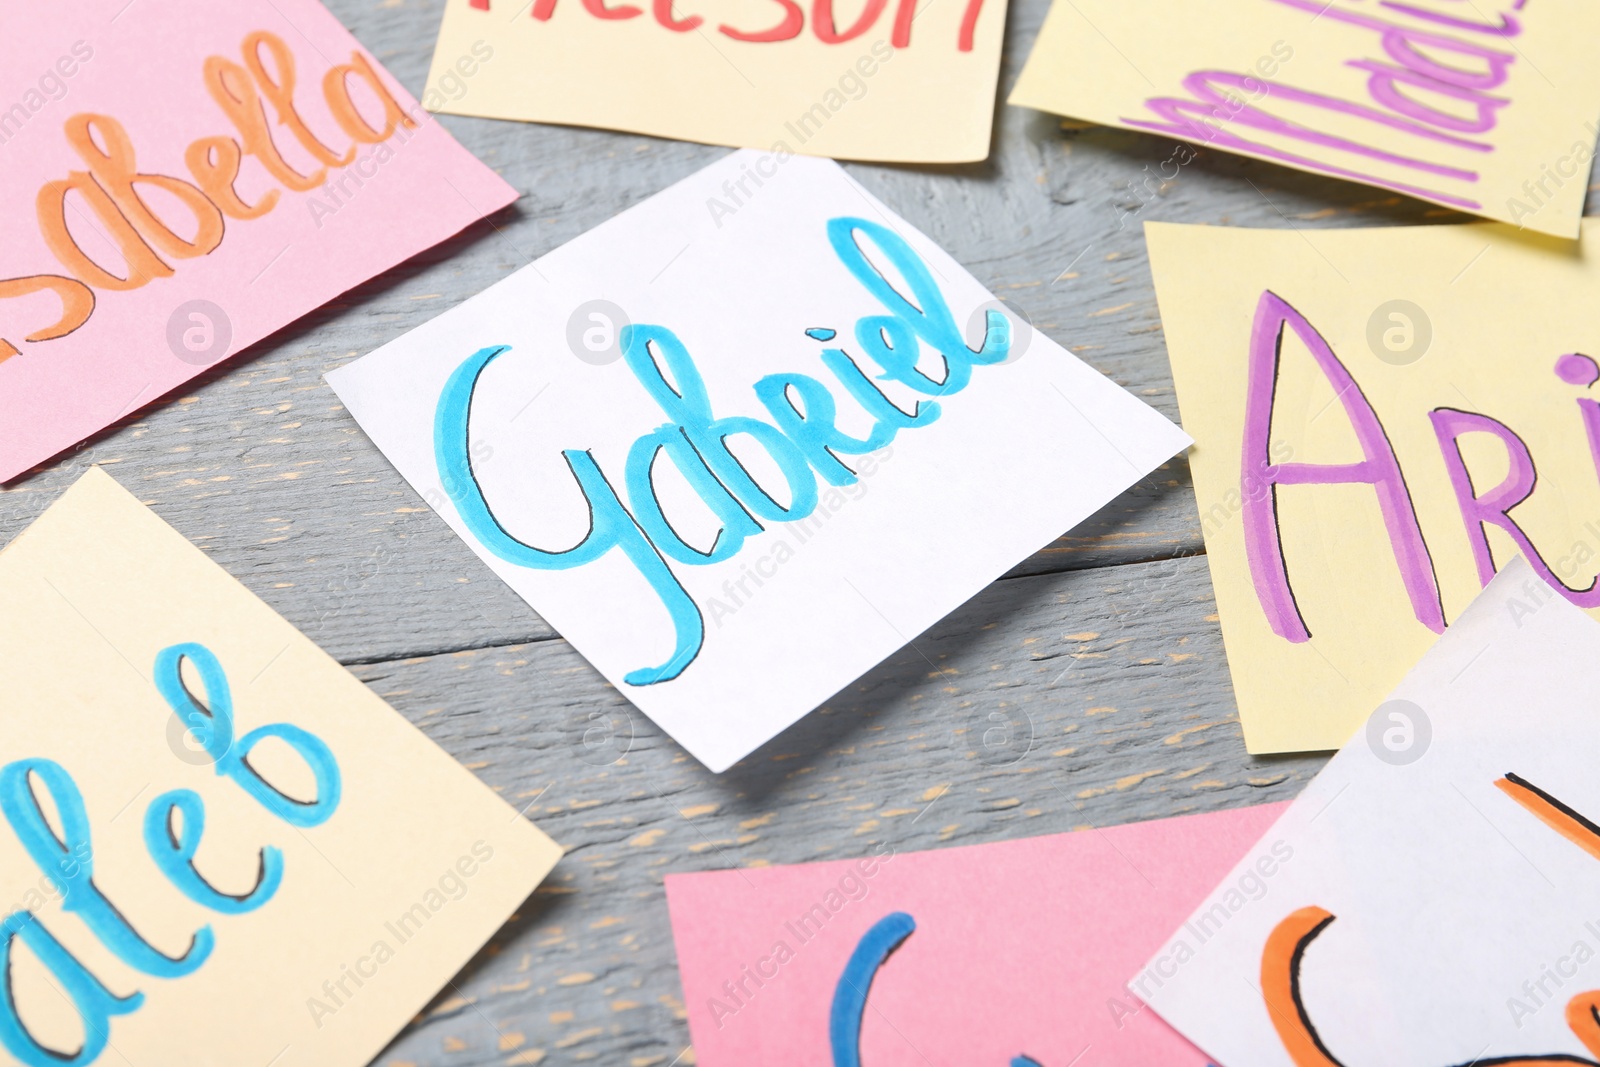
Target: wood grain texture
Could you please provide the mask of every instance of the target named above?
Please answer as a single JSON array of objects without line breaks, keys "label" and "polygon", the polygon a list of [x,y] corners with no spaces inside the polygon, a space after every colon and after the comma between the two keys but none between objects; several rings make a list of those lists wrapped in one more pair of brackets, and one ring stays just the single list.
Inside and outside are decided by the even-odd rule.
[{"label": "wood grain texture", "polygon": [[1321,756],[1251,759],[1243,750],[1202,557],[1019,577],[996,584],[725,775],[710,775],[639,715],[560,640],[356,667],[358,675],[570,850],[548,883],[383,1060],[395,1064],[550,1062],[669,1064],[688,1043],[661,880],[664,872],[863,856],[885,841],[900,851],[1010,838],[1290,798],[1322,764]]},{"label": "wood grain texture", "polygon": [[[726,150],[620,134],[443,116],[442,123],[524,194],[519,204],[337,301],[0,493],[0,539],[10,539],[91,463],[99,463],[568,848],[568,855],[543,889],[378,1061],[399,1066],[599,1063],[647,1067],[692,1063],[660,877],[666,871],[854,856],[885,840],[900,850],[985,841],[1289,798],[1321,765],[1320,757],[1250,759],[1242,748],[1186,462],[1175,459],[724,776],[711,776],[640,716],[461,544],[396,474],[343,410],[321,375],[381,345],[721,155]],[[1082,126],[998,103],[994,152],[985,164],[930,168],[848,165],[849,171],[1055,339],[1169,416],[1178,416],[1140,226],[1150,219],[1316,229],[1459,219],[1422,204],[1208,151],[1167,181],[1154,173],[1175,147],[1161,138]],[[420,93],[442,9],[440,0],[330,0],[331,8],[413,93]],[[1001,100],[1031,47],[1048,0],[1011,0]]]}]

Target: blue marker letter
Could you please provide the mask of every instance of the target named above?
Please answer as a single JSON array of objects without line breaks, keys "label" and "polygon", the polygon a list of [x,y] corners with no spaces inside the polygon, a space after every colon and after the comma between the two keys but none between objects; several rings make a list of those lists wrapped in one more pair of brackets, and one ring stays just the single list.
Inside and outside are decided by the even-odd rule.
[{"label": "blue marker letter", "polygon": [[[222,914],[242,914],[255,910],[272,898],[281,883],[283,868],[282,853],[274,846],[260,849],[257,883],[248,893],[240,895],[222,893],[210,884],[192,865],[204,831],[206,811],[199,795],[188,789],[177,789],[158,796],[148,807],[144,823],[144,835],[146,846],[153,860],[172,884],[193,901]],[[174,826],[173,813],[181,814],[181,829]]]},{"label": "blue marker letter", "polygon": [[[63,910],[78,915],[103,944],[129,966],[156,977],[171,978],[186,976],[205,962],[215,940],[208,924],[192,935],[190,946],[181,957],[169,957],[152,947],[104,896],[93,881],[93,860],[90,827],[82,796],[67,771],[52,760],[37,758],[11,762],[0,771],[0,809],[34,863],[63,895]],[[44,814],[32,783],[35,776],[49,792],[62,828],[62,836],[58,838]]]},{"label": "blue marker letter", "polygon": [[[627,456],[625,478],[636,520],[653,545],[665,555],[678,562],[691,565],[707,565],[728,559],[741,549],[747,537],[760,533],[762,529],[726,487],[712,473],[679,426],[667,424],[635,441]],[[703,552],[684,541],[665,516],[654,488],[654,468],[662,451],[671,459],[700,498],[722,523],[710,549]]]},{"label": "blue marker letter", "polygon": [[[221,664],[210,650],[198,643],[185,643],[164,648],[156,657],[153,682],[172,710],[214,759],[217,774],[230,777],[265,808],[292,825],[304,828],[318,826],[332,816],[340,801],[341,779],[336,760],[327,745],[316,736],[290,723],[273,723],[257,728],[234,742],[233,708],[229,683]],[[264,780],[248,761],[257,744],[269,737],[277,737],[292,747],[315,775],[316,798],[305,802],[289,796]],[[182,679],[181,666],[185,659],[191,660],[199,672],[207,703],[202,703],[189,692]]]},{"label": "blue marker letter", "polygon": [[[727,486],[755,516],[772,521],[793,521],[809,516],[817,504],[816,481],[797,445],[769,424],[747,416],[712,417],[712,406],[701,375],[684,345],[672,331],[663,326],[630,324],[622,330],[623,355],[631,371],[663,411],[678,425],[720,483]],[[790,504],[782,506],[753,479],[727,445],[728,437],[745,434],[761,446],[777,465],[789,486]],[[637,505],[636,488],[630,478],[629,496]]]},{"label": "blue marker letter", "polygon": [[849,959],[837,985],[830,1012],[829,1031],[834,1067],[860,1067],[860,1031],[868,993],[876,973],[886,959],[915,929],[915,921],[908,913],[894,912],[881,919],[864,934]]},{"label": "blue marker letter", "polygon": [[[968,383],[973,365],[1003,363],[1012,348],[1010,322],[996,310],[987,311],[984,343],[976,353],[968,347],[939,288],[918,254],[890,228],[859,218],[842,217],[829,220],[827,234],[837,256],[863,286],[881,302],[891,314],[862,318],[856,325],[857,343],[886,372],[885,376],[924,393],[937,396],[960,391]],[[857,231],[869,237],[913,291],[908,299],[867,257],[856,240]],[[920,338],[944,356],[945,374],[942,381],[934,381],[917,370]]]},{"label": "blue marker letter", "polygon": [[796,443],[813,467],[834,486],[851,485],[858,481],[854,472],[833,454],[859,455],[879,450],[891,443],[898,429],[892,422],[878,421],[866,439],[857,439],[841,431],[836,424],[836,406],[832,395],[821,382],[804,374],[774,374],[763,377],[753,386],[756,394],[771,414],[778,428]]},{"label": "blue marker letter", "polygon": [[[122,998],[111,994],[29,911],[15,911],[0,924],[0,994],[0,1045],[28,1067],[82,1067],[95,1061],[108,1044],[110,1017],[131,1013],[141,1006],[145,997],[139,991]],[[19,937],[52,974],[56,987],[72,1001],[84,1030],[84,1041],[75,1053],[62,1053],[39,1044],[21,1020],[15,1000],[12,977],[12,947]]]},{"label": "blue marker letter", "polygon": [[623,505],[588,451],[566,450],[562,453],[590,509],[590,531],[578,545],[564,551],[545,551],[522,542],[505,530],[492,512],[472,471],[468,447],[470,406],[477,382],[489,362],[508,350],[506,346],[484,348],[465,360],[452,374],[441,395],[435,415],[435,458],[442,482],[464,524],[483,546],[502,560],[531,569],[560,570],[586,565],[614,547],[620,548],[649,583],[667,609],[675,628],[676,646],[670,658],[659,667],[636,669],[623,678],[628,685],[642,686],[675,679],[696,657],[703,643],[704,627],[700,610]]}]

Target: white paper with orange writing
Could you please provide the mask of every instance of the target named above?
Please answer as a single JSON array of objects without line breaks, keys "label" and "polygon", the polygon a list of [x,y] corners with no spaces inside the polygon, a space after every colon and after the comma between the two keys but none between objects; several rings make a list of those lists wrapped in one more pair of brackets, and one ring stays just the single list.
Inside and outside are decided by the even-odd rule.
[{"label": "white paper with orange writing", "polygon": [[[534,889],[560,856],[558,847],[337,663],[99,469],[91,469],[0,555],[0,629],[7,714],[0,718],[0,948],[11,960],[0,1002],[0,1060],[7,1063],[194,1064],[354,1067],[366,1064],[447,984]],[[176,839],[198,840],[191,868],[226,899],[195,900],[155,859]],[[24,844],[39,810],[50,812],[40,863]],[[166,799],[189,792],[204,818],[168,814]],[[50,938],[71,955],[45,965]],[[186,723],[220,743],[201,749]],[[232,715],[232,743],[216,722]],[[200,666],[209,659],[221,672],[206,678]],[[121,919],[93,904],[99,894]]]},{"label": "white paper with orange writing", "polygon": [[1129,983],[1130,989],[1217,1062],[1236,1067],[1373,1067],[1402,1064],[1594,1064],[1600,1051],[1600,828],[1600,782],[1593,769],[1600,742],[1600,625],[1542,584],[1523,560],[1513,560],[1470,606],[1260,841]]},{"label": "white paper with orange writing", "polygon": [[[1191,466],[1225,643],[1248,748],[1255,753],[1337,748],[1504,562],[1521,551],[1586,609],[1600,607],[1594,580],[1600,559],[1600,415],[1600,304],[1600,265],[1568,243],[1495,224],[1298,232],[1149,223],[1145,231],[1184,426],[1196,441]],[[1339,466],[1371,460],[1389,468],[1361,473]],[[1600,222],[1585,220],[1584,242],[1600,237]]]},{"label": "white paper with orange writing", "polygon": [[1600,33],[1600,9],[1584,0],[1504,0],[1490,4],[1432,0],[1192,0],[1176,5],[1161,0],[1056,0],[1009,102],[1248,155],[1376,186],[1545,233],[1576,238],[1600,122],[1600,70],[1588,53]]},{"label": "white paper with orange writing", "polygon": [[988,157],[1007,0],[848,0],[638,0],[448,0],[423,103],[431,109],[450,113],[617,129],[684,140],[759,149],[781,157],[796,154],[896,162],[971,162]]}]

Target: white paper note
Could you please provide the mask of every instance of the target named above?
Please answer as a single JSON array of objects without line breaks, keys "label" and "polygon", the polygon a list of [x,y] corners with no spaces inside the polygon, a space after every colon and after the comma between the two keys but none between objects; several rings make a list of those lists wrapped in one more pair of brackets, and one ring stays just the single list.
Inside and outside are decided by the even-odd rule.
[{"label": "white paper note", "polygon": [[1055,344],[1014,321],[971,275],[830,161],[737,152],[591,231],[422,327],[328,377],[369,436],[473,550],[633,702],[714,771],[723,770],[830,697],[1033,552],[1082,520],[1189,443],[1175,426]]},{"label": "white paper note", "polygon": [[1600,782],[1593,767],[1600,736],[1600,624],[1549,589],[1519,557],[1501,571],[1260,842],[1129,985],[1182,1033],[1227,1067],[1595,1063],[1600,1051]]}]

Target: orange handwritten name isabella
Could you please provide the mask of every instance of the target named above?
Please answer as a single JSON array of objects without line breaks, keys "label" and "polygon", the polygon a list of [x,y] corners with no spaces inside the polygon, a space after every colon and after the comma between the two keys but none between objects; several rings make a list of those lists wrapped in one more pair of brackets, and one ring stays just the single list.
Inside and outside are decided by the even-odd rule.
[{"label": "orange handwritten name isabella", "polygon": [[[281,37],[259,30],[243,39],[242,64],[221,56],[209,56],[204,63],[204,86],[235,128],[237,136],[207,136],[194,141],[184,153],[190,179],[138,171],[133,142],[121,123],[107,114],[74,114],[64,125],[66,140],[85,165],[43,185],[36,197],[36,214],[45,243],[67,275],[50,273],[0,281],[0,301],[50,291],[60,300],[61,314],[55,322],[25,336],[28,342],[42,342],[68,335],[85,324],[95,308],[95,290],[125,291],[174,274],[176,261],[208,255],[223,243],[227,219],[249,220],[263,216],[279,205],[280,191],[272,188],[250,204],[234,188],[245,156],[254,157],[274,180],[295,193],[321,187],[330,168],[342,168],[355,161],[358,145],[383,143],[400,128],[414,129],[417,125],[383,84],[370,62],[358,52],[326,72],[320,86],[331,115],[353,143],[341,151],[324,144],[302,119],[295,106],[297,80],[294,56]],[[121,272],[101,263],[79,245],[67,225],[67,196],[76,192],[123,259]],[[161,189],[193,218],[192,236],[185,237],[158,214],[141,195],[140,189]],[[284,157],[274,136],[274,124],[316,160],[316,169],[303,173]],[[381,125],[374,126],[358,109],[350,92],[355,84],[365,84],[383,106]],[[19,348],[0,336],[0,361],[18,354]]]}]

